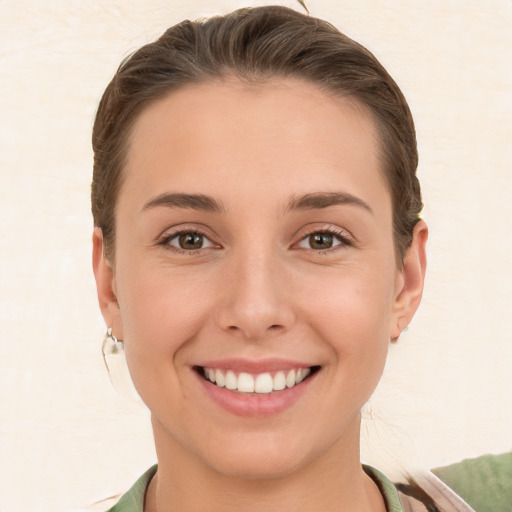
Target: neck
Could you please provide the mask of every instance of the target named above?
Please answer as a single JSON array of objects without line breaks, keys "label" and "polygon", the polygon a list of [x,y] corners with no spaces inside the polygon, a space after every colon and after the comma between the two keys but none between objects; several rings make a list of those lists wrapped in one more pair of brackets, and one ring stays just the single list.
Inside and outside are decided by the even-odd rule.
[{"label": "neck", "polygon": [[[171,439],[157,420],[153,419],[153,427],[159,465],[158,470],[147,491],[144,512],[195,512],[200,509],[212,512],[259,512],[263,510],[293,510],[297,512],[339,512],[345,510],[357,510],[363,512],[386,512],[382,496],[376,485],[364,472],[359,461],[359,428],[347,433],[348,442],[332,447],[324,454],[313,461],[288,473],[264,478],[244,478],[224,474],[207,465],[175,440]],[[346,443],[351,449],[346,450]]]}]

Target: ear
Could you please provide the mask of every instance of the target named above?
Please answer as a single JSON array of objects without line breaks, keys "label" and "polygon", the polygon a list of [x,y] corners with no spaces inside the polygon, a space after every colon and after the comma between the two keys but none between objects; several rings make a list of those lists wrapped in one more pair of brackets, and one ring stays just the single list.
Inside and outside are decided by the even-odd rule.
[{"label": "ear", "polygon": [[114,334],[119,340],[123,340],[123,332],[119,306],[116,295],[114,272],[111,263],[105,258],[103,236],[101,228],[95,227],[93,234],[93,269],[96,282],[97,292],[100,309],[104,318],[106,325],[113,328]]},{"label": "ear", "polygon": [[420,303],[422,297],[426,267],[426,244],[428,236],[428,227],[424,221],[420,220],[416,225],[413,232],[413,239],[411,244],[404,256],[402,268],[398,272],[396,283],[396,290],[395,299],[393,307],[392,320],[390,335],[391,340],[397,340],[401,332],[411,321]]}]

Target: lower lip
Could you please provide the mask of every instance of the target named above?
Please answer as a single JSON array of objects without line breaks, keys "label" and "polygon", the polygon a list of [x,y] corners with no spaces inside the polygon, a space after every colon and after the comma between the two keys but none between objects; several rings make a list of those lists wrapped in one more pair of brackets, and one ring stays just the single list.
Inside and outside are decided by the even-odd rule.
[{"label": "lower lip", "polygon": [[316,375],[316,372],[300,383],[290,388],[265,394],[244,394],[228,390],[224,387],[220,387],[206,380],[198,374],[196,374],[206,392],[213,401],[226,410],[238,416],[255,417],[266,417],[276,415],[284,411],[296,403],[305,392]]}]

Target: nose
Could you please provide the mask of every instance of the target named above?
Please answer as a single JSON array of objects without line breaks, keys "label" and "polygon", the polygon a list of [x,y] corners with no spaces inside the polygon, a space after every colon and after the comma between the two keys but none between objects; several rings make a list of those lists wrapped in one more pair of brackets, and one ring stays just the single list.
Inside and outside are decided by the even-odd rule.
[{"label": "nose", "polygon": [[223,286],[222,297],[217,314],[217,322],[222,329],[231,333],[240,335],[249,340],[260,340],[272,334],[289,330],[295,319],[292,305],[287,297],[286,274],[273,256],[260,253],[241,256],[230,263]]}]

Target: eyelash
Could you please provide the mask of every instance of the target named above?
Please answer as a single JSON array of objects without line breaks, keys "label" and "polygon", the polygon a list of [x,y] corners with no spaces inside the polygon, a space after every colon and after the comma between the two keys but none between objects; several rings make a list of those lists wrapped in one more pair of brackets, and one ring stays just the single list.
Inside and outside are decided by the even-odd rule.
[{"label": "eyelash", "polygon": [[[321,229],[313,230],[303,236],[298,243],[294,244],[295,247],[313,235],[327,235],[332,236],[340,243],[334,246],[324,249],[320,249],[316,250],[310,247],[302,249],[311,251],[320,255],[327,254],[345,247],[354,245],[354,242],[348,237],[344,231],[339,230],[332,228],[325,228]],[[189,229],[185,229],[169,234],[167,234],[160,239],[156,244],[163,246],[169,250],[182,254],[196,254],[204,249],[208,249],[210,247],[203,247],[196,249],[187,250],[171,245],[170,241],[175,239],[183,235],[192,235],[199,236],[208,241],[212,246],[216,245],[207,235],[199,230]]]}]

